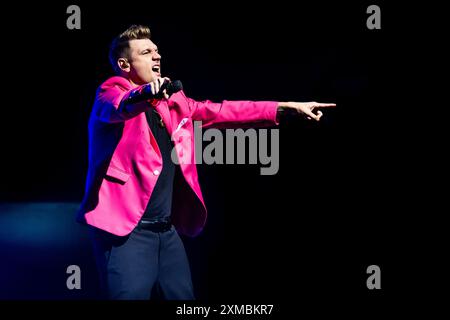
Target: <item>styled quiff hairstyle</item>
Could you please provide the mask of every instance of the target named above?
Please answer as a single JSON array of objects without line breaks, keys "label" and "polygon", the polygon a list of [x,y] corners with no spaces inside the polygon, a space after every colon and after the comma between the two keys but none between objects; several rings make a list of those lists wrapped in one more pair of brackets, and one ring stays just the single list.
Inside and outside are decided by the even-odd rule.
[{"label": "styled quiff hairstyle", "polygon": [[149,27],[141,25],[131,25],[131,26],[114,39],[111,44],[109,52],[109,59],[111,64],[113,68],[116,73],[120,73],[120,69],[117,64],[117,60],[122,57],[129,59],[129,41],[139,39],[150,39],[151,34]]}]

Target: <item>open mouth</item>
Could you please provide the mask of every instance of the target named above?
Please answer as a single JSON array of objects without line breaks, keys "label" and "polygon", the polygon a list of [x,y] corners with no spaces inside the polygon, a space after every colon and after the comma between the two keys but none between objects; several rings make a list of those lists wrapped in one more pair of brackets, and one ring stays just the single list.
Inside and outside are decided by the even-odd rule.
[{"label": "open mouth", "polygon": [[160,66],[155,65],[155,66],[152,67],[152,71],[160,75]]}]

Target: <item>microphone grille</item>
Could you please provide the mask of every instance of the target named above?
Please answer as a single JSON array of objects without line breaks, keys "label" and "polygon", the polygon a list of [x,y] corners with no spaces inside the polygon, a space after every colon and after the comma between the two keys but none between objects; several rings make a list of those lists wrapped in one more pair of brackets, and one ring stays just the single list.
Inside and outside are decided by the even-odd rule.
[{"label": "microphone grille", "polygon": [[170,82],[167,87],[167,92],[169,96],[183,89],[183,88],[182,84],[180,80],[175,80],[171,82]]}]

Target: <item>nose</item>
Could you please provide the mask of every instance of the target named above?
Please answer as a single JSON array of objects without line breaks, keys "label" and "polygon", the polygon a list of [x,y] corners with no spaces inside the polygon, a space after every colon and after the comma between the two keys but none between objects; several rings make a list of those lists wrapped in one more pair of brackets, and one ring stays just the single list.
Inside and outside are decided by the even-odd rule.
[{"label": "nose", "polygon": [[160,60],[161,59],[161,55],[157,52],[155,52],[153,56],[153,60]]}]

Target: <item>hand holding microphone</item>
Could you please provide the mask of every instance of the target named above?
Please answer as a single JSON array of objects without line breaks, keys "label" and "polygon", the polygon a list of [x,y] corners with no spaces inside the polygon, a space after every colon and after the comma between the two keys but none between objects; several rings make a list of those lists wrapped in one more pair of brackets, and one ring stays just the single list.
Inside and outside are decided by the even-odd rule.
[{"label": "hand holding microphone", "polygon": [[164,97],[164,98],[168,99],[169,97],[167,86],[171,83],[169,78],[165,77],[166,78],[159,78],[149,83],[143,87],[142,94],[148,95],[154,98],[155,99],[160,99]]},{"label": "hand holding microphone", "polygon": [[169,99],[171,95],[183,89],[181,81],[177,80],[171,82],[169,78],[165,77],[166,78],[159,78],[147,84],[143,85],[131,92],[126,100],[125,104],[131,104],[151,99],[160,99],[164,98]]}]

